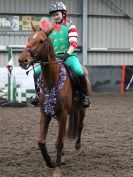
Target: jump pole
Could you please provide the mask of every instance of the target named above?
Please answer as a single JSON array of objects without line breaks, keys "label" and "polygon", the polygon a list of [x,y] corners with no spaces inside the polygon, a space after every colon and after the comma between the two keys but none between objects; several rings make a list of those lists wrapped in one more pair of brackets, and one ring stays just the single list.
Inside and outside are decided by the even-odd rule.
[{"label": "jump pole", "polygon": [[23,107],[27,106],[27,103],[20,103],[17,101],[16,100],[16,83],[14,70],[14,66],[13,57],[12,48],[8,46],[7,48],[8,54],[8,66],[7,64],[8,72],[9,72],[8,75],[8,102],[2,104],[1,106],[14,107]]}]

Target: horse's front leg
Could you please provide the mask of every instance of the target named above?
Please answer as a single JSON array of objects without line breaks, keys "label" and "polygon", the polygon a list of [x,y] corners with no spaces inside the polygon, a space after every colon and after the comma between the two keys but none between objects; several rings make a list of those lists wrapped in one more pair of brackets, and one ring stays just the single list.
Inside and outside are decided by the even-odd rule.
[{"label": "horse's front leg", "polygon": [[41,115],[40,122],[40,135],[38,143],[38,145],[41,151],[43,158],[45,161],[47,166],[51,168],[54,168],[54,166],[52,162],[51,163],[51,159],[47,151],[46,142],[46,136],[48,131],[49,123],[51,119],[52,118],[48,118],[44,115]]},{"label": "horse's front leg", "polygon": [[61,172],[61,157],[63,152],[62,152],[64,144],[64,141],[66,133],[66,127],[67,117],[67,113],[64,112],[59,118],[58,116],[58,135],[56,143],[57,154],[56,159],[54,174],[62,173]]}]

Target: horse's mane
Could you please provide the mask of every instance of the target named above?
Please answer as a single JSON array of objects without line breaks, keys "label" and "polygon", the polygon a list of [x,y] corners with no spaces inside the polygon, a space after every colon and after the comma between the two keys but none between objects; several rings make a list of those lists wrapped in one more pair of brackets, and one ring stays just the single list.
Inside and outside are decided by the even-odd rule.
[{"label": "horse's mane", "polygon": [[55,58],[55,54],[54,50],[51,39],[50,39],[48,35],[49,50],[50,54],[52,58]]},{"label": "horse's mane", "polygon": [[48,37],[49,49],[51,56],[52,57],[56,58],[55,57],[55,53],[54,50],[52,43],[52,42],[49,36],[53,31],[55,27],[56,23],[55,25],[52,25],[52,27],[46,30],[43,30]]}]

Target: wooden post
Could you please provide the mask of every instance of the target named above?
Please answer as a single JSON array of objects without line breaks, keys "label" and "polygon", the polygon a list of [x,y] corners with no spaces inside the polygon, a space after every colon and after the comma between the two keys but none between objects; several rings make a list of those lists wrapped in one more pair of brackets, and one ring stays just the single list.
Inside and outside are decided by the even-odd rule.
[{"label": "wooden post", "polygon": [[124,87],[125,77],[125,72],[126,66],[124,65],[122,65],[121,76],[120,90],[121,93],[124,93],[124,89],[125,85]]}]

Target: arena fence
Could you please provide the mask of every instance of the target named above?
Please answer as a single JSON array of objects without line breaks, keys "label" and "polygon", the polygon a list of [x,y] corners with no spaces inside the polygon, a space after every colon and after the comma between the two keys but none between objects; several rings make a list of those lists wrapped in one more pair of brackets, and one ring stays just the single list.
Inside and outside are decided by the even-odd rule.
[{"label": "arena fence", "polygon": [[[8,62],[6,68],[7,66],[8,74],[8,82],[4,85],[5,86],[0,88],[0,105],[3,106],[13,106],[17,107],[22,106],[26,106],[28,101],[33,93],[35,93],[35,91],[33,90],[27,90],[21,89],[20,85],[17,84],[15,78],[14,68],[14,64],[13,57],[12,48],[14,48],[14,46],[5,46],[5,50],[6,48],[8,52]],[[22,48],[22,46],[15,46],[15,48]],[[4,49],[3,47],[2,49]]]},{"label": "arena fence", "polygon": [[[27,103],[29,100],[31,96],[35,94],[35,90],[33,89],[22,89],[20,85],[16,83],[15,82],[14,77],[15,79],[15,76],[12,71],[12,74],[8,75],[8,82],[3,86],[5,87],[0,88],[0,105],[2,105],[6,103]],[[122,65],[121,70],[120,91],[122,93],[125,91],[133,90],[133,68],[132,66],[128,66]],[[12,70],[14,66],[13,63],[13,58],[12,49],[17,50],[23,50],[24,46],[22,45],[12,45],[8,46],[0,46],[0,49],[8,52],[8,61],[7,68],[8,70]]]},{"label": "arena fence", "polygon": [[6,103],[8,107],[9,103],[11,106],[11,104],[15,106],[17,104],[19,104],[20,107],[22,103],[22,105],[23,105],[28,103],[32,95],[33,96],[35,94],[35,90],[33,89],[25,89],[27,90],[21,89],[20,85],[16,85],[15,92],[15,99],[12,101],[10,101],[9,97],[8,86],[9,88],[8,84],[5,84],[5,86],[0,88],[0,105],[2,106],[6,106]]}]

